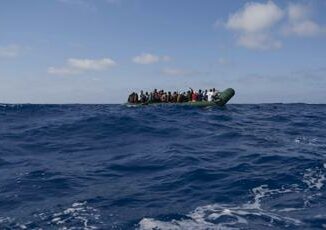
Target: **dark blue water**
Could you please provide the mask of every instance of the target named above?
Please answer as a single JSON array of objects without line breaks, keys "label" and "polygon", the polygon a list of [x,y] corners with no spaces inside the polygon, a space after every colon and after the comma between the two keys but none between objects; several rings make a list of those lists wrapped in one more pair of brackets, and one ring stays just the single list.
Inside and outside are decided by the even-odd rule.
[{"label": "dark blue water", "polygon": [[266,104],[262,105],[229,105],[224,108],[196,108],[180,106],[155,106],[132,108],[120,105],[0,105],[0,229],[222,229],[226,228],[237,229],[317,229],[326,227],[326,105],[284,104]]}]

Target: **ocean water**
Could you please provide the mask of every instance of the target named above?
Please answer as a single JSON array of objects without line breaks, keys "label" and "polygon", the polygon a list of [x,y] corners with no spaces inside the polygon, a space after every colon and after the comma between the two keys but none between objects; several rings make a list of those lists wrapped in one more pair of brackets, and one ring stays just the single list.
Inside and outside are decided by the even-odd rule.
[{"label": "ocean water", "polygon": [[123,105],[10,105],[2,104],[0,108],[0,229],[281,229],[321,229],[326,227],[326,105],[289,104],[229,105],[223,108],[198,108],[168,105],[129,108]]}]

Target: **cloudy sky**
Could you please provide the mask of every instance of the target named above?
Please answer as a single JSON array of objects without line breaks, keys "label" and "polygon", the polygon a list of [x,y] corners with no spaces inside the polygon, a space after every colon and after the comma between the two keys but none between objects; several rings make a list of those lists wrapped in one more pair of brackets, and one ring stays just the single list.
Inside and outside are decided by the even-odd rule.
[{"label": "cloudy sky", "polygon": [[261,1],[197,0],[30,0],[2,0],[0,7],[0,103],[124,103],[129,91],[148,90],[159,87],[168,90],[184,90],[190,87],[203,89],[213,87],[221,89],[232,87],[237,91],[233,103],[288,102],[326,103],[326,0],[296,1],[267,0]]}]

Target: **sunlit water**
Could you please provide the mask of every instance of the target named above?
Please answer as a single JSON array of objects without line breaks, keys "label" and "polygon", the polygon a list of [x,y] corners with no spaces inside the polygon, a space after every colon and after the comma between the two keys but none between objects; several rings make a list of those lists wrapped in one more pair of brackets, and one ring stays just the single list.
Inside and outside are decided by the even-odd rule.
[{"label": "sunlit water", "polygon": [[154,106],[130,108],[122,105],[0,105],[0,229],[269,229],[310,229],[326,228],[326,105],[284,104],[265,104],[261,105],[228,105],[223,108],[195,108],[184,106]]}]

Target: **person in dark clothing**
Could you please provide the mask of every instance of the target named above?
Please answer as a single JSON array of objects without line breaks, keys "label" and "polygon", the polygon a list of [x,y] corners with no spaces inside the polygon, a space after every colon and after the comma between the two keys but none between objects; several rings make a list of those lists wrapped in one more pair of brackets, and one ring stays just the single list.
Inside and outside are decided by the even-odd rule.
[{"label": "person in dark clothing", "polygon": [[201,89],[199,89],[197,96],[197,100],[200,101],[204,100],[203,99],[203,94]]},{"label": "person in dark clothing", "polygon": [[137,103],[139,102],[138,98],[139,100],[138,95],[137,93],[134,93],[132,99],[132,103],[136,104]]},{"label": "person in dark clothing", "polygon": [[207,96],[207,92],[209,91],[205,90],[203,94],[203,100],[207,101],[208,100]]},{"label": "person in dark clothing", "polygon": [[128,103],[133,103],[133,99],[134,93],[133,91],[128,97]]},{"label": "person in dark clothing", "polygon": [[186,100],[188,102],[190,102],[192,99],[192,95],[191,91],[187,91]]},{"label": "person in dark clothing", "polygon": [[141,103],[145,103],[146,101],[146,97],[144,93],[143,94],[143,90],[141,90],[139,97]]},{"label": "person in dark clothing", "polygon": [[172,96],[172,95],[170,91],[169,91],[167,95],[167,102],[171,103],[172,101],[173,103]]},{"label": "person in dark clothing", "polygon": [[172,95],[172,102],[175,103],[177,102],[177,98],[178,96],[177,92],[174,92]]}]

